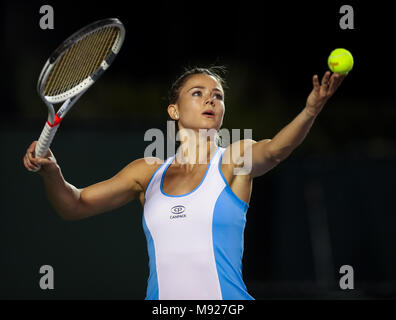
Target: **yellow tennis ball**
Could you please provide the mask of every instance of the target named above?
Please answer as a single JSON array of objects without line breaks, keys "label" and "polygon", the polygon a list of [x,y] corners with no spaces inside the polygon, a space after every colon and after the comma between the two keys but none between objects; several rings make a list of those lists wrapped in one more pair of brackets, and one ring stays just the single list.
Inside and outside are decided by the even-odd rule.
[{"label": "yellow tennis ball", "polygon": [[328,65],[331,71],[335,73],[343,74],[347,74],[353,67],[354,62],[352,54],[347,50],[342,48],[338,48],[338,49],[333,50],[328,58]]}]

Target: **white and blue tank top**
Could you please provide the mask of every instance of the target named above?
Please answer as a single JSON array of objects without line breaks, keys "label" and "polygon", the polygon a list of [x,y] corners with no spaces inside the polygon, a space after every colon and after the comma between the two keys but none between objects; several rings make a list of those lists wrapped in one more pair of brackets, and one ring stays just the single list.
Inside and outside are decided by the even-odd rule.
[{"label": "white and blue tank top", "polygon": [[174,159],[175,155],[167,159],[155,172],[149,182],[145,192],[145,200],[143,216],[143,226],[147,241],[150,270],[146,296],[146,300],[237,300],[254,299],[247,291],[242,275],[242,260],[244,244],[244,231],[246,220],[246,215],[249,205],[237,197],[230,187],[221,171],[220,164],[225,148],[218,147],[211,159],[204,176],[199,185],[189,193],[181,195],[168,195],[163,190],[163,181],[167,170]]}]

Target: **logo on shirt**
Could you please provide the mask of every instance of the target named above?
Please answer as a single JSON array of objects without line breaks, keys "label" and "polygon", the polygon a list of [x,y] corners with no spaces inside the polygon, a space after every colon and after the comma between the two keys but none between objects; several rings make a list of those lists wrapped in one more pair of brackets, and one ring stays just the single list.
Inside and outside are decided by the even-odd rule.
[{"label": "logo on shirt", "polygon": [[185,218],[186,216],[186,214],[182,214],[185,212],[185,207],[182,205],[179,205],[172,207],[170,211],[171,211],[172,215],[170,215],[170,219]]}]

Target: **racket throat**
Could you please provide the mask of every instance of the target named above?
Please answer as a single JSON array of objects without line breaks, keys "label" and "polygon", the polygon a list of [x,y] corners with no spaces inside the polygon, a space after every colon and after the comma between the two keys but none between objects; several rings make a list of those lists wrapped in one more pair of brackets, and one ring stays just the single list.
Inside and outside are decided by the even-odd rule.
[{"label": "racket throat", "polygon": [[56,114],[54,120],[53,124],[51,124],[47,119],[47,124],[51,127],[53,127],[58,126],[63,118],[59,117],[58,114]]}]

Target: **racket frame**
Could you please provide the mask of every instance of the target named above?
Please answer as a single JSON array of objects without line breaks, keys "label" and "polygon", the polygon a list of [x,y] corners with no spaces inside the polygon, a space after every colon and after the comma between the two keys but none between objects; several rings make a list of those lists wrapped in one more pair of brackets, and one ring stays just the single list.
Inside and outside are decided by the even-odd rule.
[{"label": "racket frame", "polygon": [[[122,23],[116,18],[109,18],[94,22],[82,28],[63,41],[53,52],[46,62],[40,74],[37,86],[37,90],[40,97],[47,107],[48,111],[47,121],[42,131],[35,149],[35,156],[44,157],[53,139],[61,121],[70,109],[90,86],[98,80],[98,79],[111,64],[121,48],[125,37],[125,29]],[[67,50],[77,42],[89,35],[105,27],[117,27],[120,31],[109,53],[102,62],[99,68],[78,84],[65,92],[55,96],[45,96],[44,93],[45,84],[54,66]],[[64,102],[56,113],[53,104]]]}]

